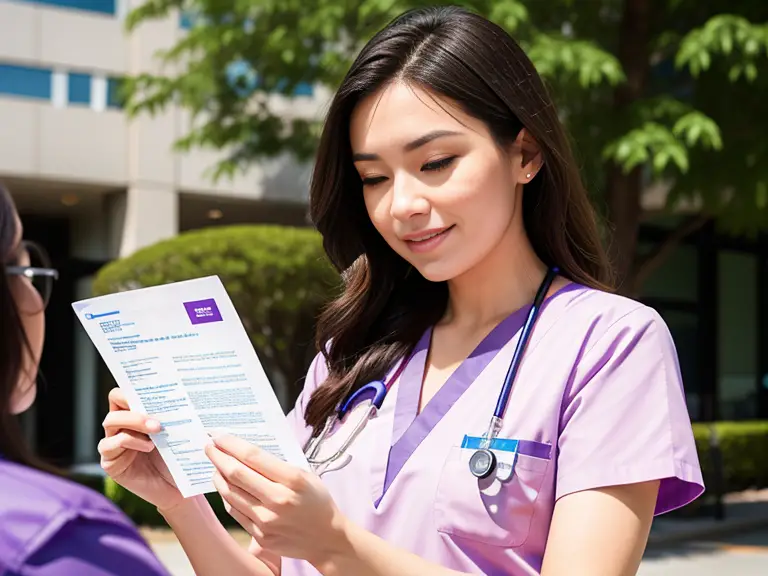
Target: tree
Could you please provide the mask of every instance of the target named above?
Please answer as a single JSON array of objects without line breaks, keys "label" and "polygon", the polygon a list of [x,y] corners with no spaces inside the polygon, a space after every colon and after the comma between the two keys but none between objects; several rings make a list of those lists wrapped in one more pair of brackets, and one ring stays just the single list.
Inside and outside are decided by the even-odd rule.
[{"label": "tree", "polygon": [[[712,219],[731,232],[753,234],[768,225],[768,145],[763,133],[768,125],[768,1],[707,0],[467,0],[461,3],[502,25],[520,42],[550,86],[575,141],[589,188],[610,225],[609,247],[624,293],[635,294],[644,279],[682,239]],[[421,0],[149,0],[129,15],[128,30],[181,9],[194,16],[196,23],[174,47],[158,56],[178,72],[162,76],[140,75],[127,81],[128,109],[133,114],[156,111],[175,101],[192,112],[199,122],[176,143],[181,150],[207,145],[230,152],[213,172],[218,179],[261,158],[288,152],[303,160],[311,158],[319,129],[315,122],[276,114],[268,97],[274,92],[290,97],[301,83],[336,87],[362,43],[402,10],[422,4]],[[652,253],[637,257],[638,230],[645,215],[640,202],[641,192],[652,183],[668,190],[664,208],[667,213],[687,205],[686,217]]]}]

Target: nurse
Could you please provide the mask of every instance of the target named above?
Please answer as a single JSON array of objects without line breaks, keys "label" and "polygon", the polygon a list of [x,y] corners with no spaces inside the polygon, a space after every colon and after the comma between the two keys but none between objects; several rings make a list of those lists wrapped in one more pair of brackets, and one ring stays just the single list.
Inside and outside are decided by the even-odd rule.
[{"label": "nurse", "polygon": [[[450,574],[612,576],[636,574],[654,516],[685,505],[704,491],[673,342],[665,323],[653,309],[610,292],[610,274],[595,218],[555,108],[531,62],[506,32],[481,17],[450,7],[408,12],[366,44],[332,101],[318,151],[311,189],[311,212],[331,261],[345,274],[344,292],[324,310],[317,329],[318,354],[310,367],[303,390],[289,418],[316,467],[305,473],[233,437],[216,437],[206,452],[218,470],[214,481],[231,513],[253,537],[250,551],[238,549],[202,498],[182,499],[144,434],[150,431],[142,415],[129,412],[120,391],[112,392],[114,409],[104,422],[110,441],[101,447],[104,468],[120,483],[156,505],[179,537],[198,575],[240,574],[421,576]],[[351,393],[379,380],[364,401],[344,406]],[[334,418],[338,406],[349,408],[338,423]],[[380,410],[368,408],[374,391]]]}]

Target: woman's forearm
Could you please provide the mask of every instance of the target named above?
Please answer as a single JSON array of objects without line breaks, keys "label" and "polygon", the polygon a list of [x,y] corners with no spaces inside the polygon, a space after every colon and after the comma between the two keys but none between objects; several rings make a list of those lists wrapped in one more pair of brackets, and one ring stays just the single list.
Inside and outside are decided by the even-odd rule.
[{"label": "woman's forearm", "polygon": [[314,562],[315,568],[326,576],[345,576],[353,574],[357,576],[466,576],[466,573],[445,568],[427,561],[416,555],[396,547],[375,535],[349,522],[345,522],[339,533],[337,549],[327,557]]},{"label": "woman's forearm", "polygon": [[221,524],[204,496],[198,496],[188,499],[178,506],[169,511],[160,511],[163,516],[178,538],[197,576],[219,576],[223,574],[230,576],[275,576],[279,574],[240,546]]}]

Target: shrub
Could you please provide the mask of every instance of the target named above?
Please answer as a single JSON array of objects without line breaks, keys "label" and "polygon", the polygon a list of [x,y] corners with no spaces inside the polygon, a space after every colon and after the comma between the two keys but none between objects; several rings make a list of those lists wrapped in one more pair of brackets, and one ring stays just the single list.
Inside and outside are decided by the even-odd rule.
[{"label": "shrub", "polygon": [[[104,494],[131,518],[134,523],[141,526],[166,526],[165,519],[160,515],[155,506],[147,502],[119,485],[110,478],[106,478],[104,482]],[[222,500],[218,493],[209,493],[206,497],[218,518],[225,527],[236,527],[240,525],[227,513]]]},{"label": "shrub", "polygon": [[270,380],[286,382],[292,395],[299,393],[295,384],[301,381],[315,352],[313,333],[316,318],[321,306],[332,297],[340,283],[339,277],[326,258],[319,234],[312,229],[262,225],[216,227],[188,232],[138,251],[132,255],[106,265],[98,274],[94,284],[94,294],[99,295],[218,274],[225,286]]},{"label": "shrub", "polygon": [[[768,487],[768,421],[755,421],[753,422],[719,422],[714,424],[722,454],[724,488],[724,492],[735,492],[750,489],[760,489]],[[699,456],[705,481],[710,491],[713,487],[712,480],[714,471],[710,450],[711,427],[707,424],[694,424],[694,432]]]}]

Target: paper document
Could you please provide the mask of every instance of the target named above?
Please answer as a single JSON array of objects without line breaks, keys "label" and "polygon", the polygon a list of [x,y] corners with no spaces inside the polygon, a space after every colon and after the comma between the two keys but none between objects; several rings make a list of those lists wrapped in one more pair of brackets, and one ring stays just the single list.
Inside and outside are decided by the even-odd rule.
[{"label": "paper document", "polygon": [[75,302],[72,307],[120,387],[124,390],[131,409],[148,415],[162,423],[163,430],[151,437],[184,497],[216,491],[211,479],[215,469],[202,450],[210,440],[207,430],[237,435],[297,466],[309,471],[309,466],[230,299],[220,279],[214,276],[113,294]]}]

